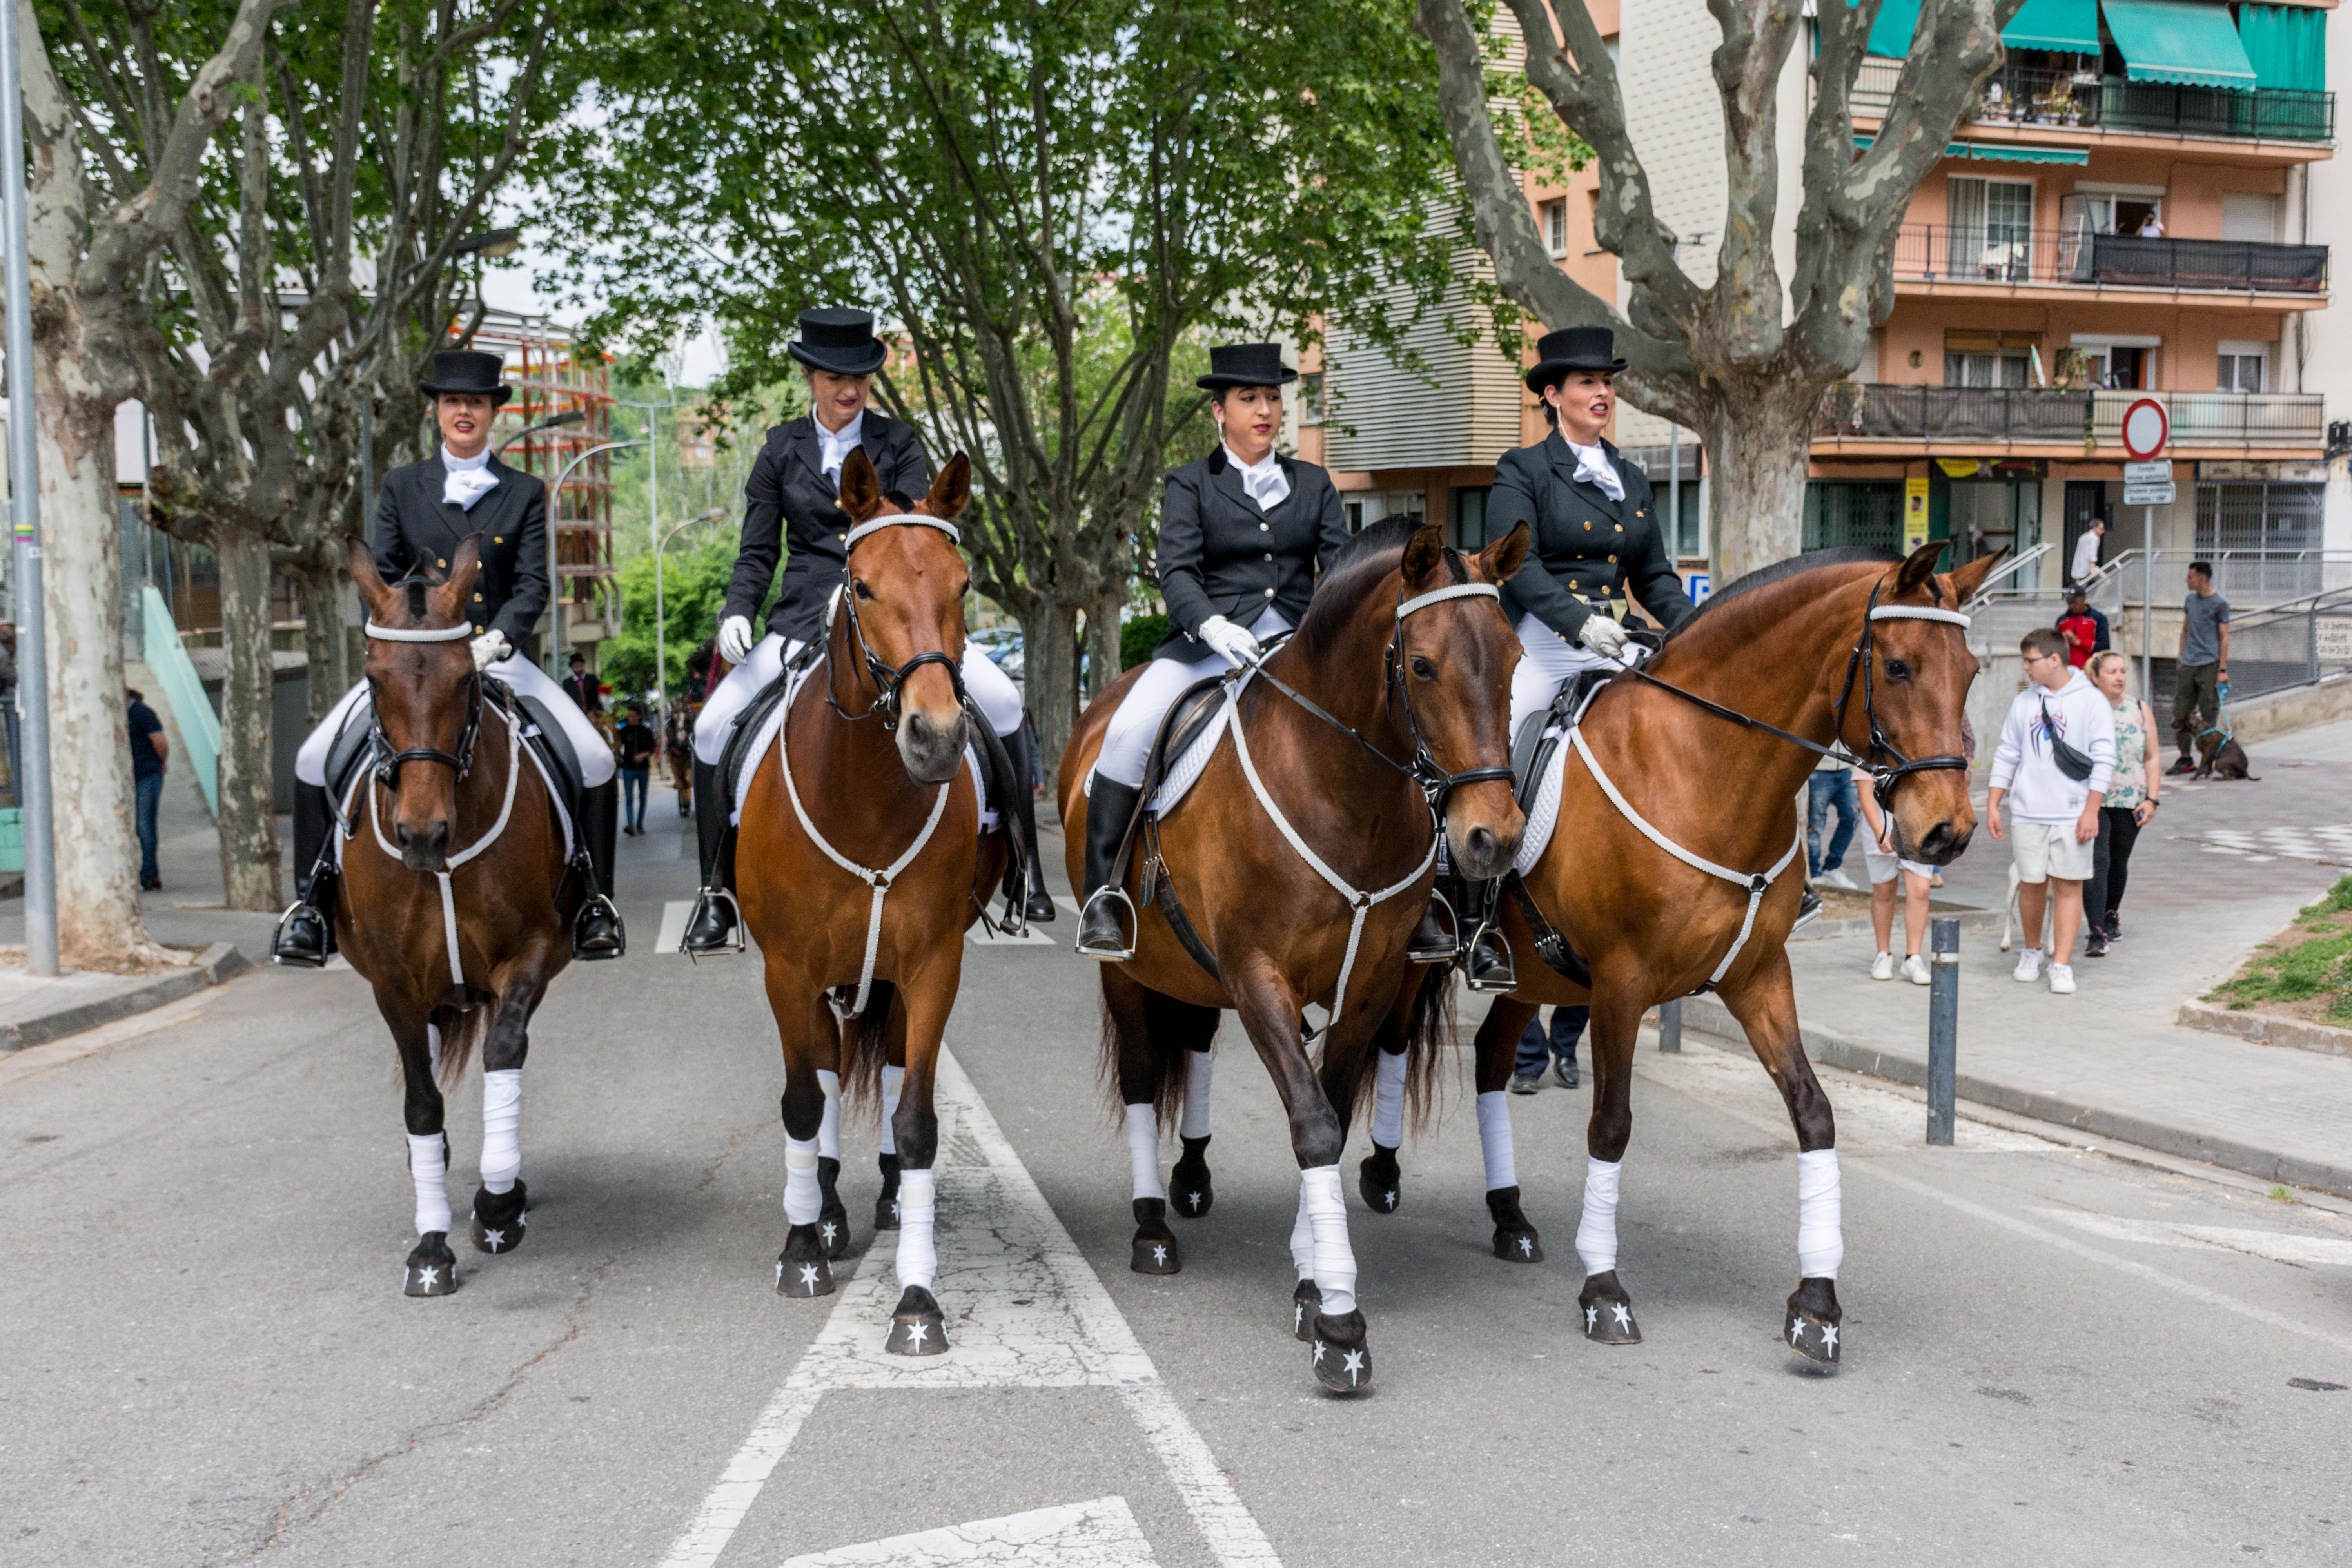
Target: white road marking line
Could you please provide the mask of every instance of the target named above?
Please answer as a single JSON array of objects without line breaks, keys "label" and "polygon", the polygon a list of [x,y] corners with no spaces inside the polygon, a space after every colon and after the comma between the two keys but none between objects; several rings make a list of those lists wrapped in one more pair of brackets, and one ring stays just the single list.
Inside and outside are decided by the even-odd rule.
[{"label": "white road marking line", "polygon": [[1122,1497],[1111,1496],[1088,1501],[909,1534],[789,1559],[781,1568],[849,1568],[867,1564],[887,1564],[891,1568],[941,1568],[970,1563],[1016,1563],[1025,1568],[1150,1568],[1158,1560]]},{"label": "white road marking line", "polygon": [[1268,1541],[1167,1388],[1094,1272],[1047,1203],[950,1052],[941,1048],[935,1097],[940,1125],[937,1169],[940,1215],[937,1293],[950,1317],[950,1351],[934,1358],[893,1357],[882,1350],[885,1325],[900,1292],[883,1259],[872,1257],[845,1283],[823,1329],[770,1403],[664,1561],[663,1568],[706,1568],[717,1561],[819,1399],[834,1388],[1115,1387],[1150,1443],[1218,1563],[1279,1566]]},{"label": "white road marking line", "polygon": [[663,917],[655,950],[658,953],[677,955],[683,941],[693,907],[693,900],[667,900],[664,905]]},{"label": "white road marking line", "polygon": [[2352,1267],[2352,1238],[2336,1238],[2258,1229],[2125,1218],[2060,1208],[2041,1208],[2033,1212],[2106,1239],[2159,1246],[2213,1248],[2251,1254],[2289,1264]]},{"label": "white road marking line", "polygon": [[1080,913],[1080,902],[1076,897],[1066,895],[1054,895],[1055,901],[1065,910],[1074,915]]}]

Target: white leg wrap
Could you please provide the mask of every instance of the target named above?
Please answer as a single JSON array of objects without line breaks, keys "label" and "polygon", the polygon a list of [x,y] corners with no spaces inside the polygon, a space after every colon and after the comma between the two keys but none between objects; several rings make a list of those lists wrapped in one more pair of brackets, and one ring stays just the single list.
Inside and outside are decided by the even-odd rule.
[{"label": "white leg wrap", "polygon": [[1374,1105],[1370,1131],[1373,1143],[1392,1150],[1402,1144],[1406,1069],[1407,1063],[1404,1053],[1377,1053]]},{"label": "white leg wrap", "polygon": [[919,1287],[928,1290],[933,1286],[937,1266],[934,1235],[935,1220],[935,1176],[931,1169],[902,1172],[899,1199],[900,1226],[895,1268],[901,1288]]},{"label": "white leg wrap", "polygon": [[839,1131],[841,1110],[841,1090],[838,1074],[829,1069],[818,1069],[816,1075],[824,1100],[823,1114],[816,1142],[820,1156],[836,1160],[840,1158]]},{"label": "white leg wrap", "polygon": [[408,1135],[408,1161],[415,1194],[415,1224],[419,1237],[436,1231],[446,1233],[451,1228],[452,1217],[447,1190],[445,1135],[438,1133],[425,1136]]},{"label": "white leg wrap", "polygon": [[479,1174],[483,1188],[495,1195],[510,1192],[520,1173],[521,1162],[519,1137],[521,1089],[520,1069],[486,1070],[483,1075],[483,1136]]},{"label": "white leg wrap", "polygon": [[1321,1311],[1335,1316],[1355,1310],[1357,1268],[1349,1237],[1347,1214],[1340,1184],[1340,1168],[1336,1164],[1301,1171],[1302,1213],[1311,1226],[1313,1274],[1322,1298]]},{"label": "white leg wrap", "polygon": [[1576,1239],[1577,1251],[1589,1275],[1613,1271],[1617,1262],[1617,1230],[1616,1222],[1622,1163],[1610,1163],[1588,1156],[1588,1170],[1583,1191],[1582,1214]]},{"label": "white leg wrap", "polygon": [[786,1182],[782,1205],[788,1224],[795,1226],[816,1223],[822,1209],[822,1194],[817,1174],[818,1145],[814,1140],[801,1141],[786,1136]]},{"label": "white leg wrap", "polygon": [[1834,1148],[1799,1153],[1799,1205],[1798,1250],[1801,1278],[1835,1279],[1843,1260],[1842,1186],[1840,1165]]},{"label": "white leg wrap", "polygon": [[1188,1069],[1183,1107],[1180,1125],[1180,1135],[1184,1138],[1204,1138],[1211,1135],[1211,1089],[1213,1075],[1213,1053],[1203,1050],[1188,1052]]},{"label": "white leg wrap", "polygon": [[1129,1152],[1133,1196],[1137,1198],[1165,1198],[1165,1191],[1159,1171],[1159,1135],[1155,1109],[1150,1103],[1129,1104],[1125,1109],[1125,1133]]},{"label": "white leg wrap", "polygon": [[905,1071],[904,1068],[885,1066],[881,1074],[882,1114],[877,1152],[896,1155],[894,1120],[899,1103]]},{"label": "white leg wrap", "polygon": [[1512,1128],[1507,1092],[1497,1090],[1480,1093],[1477,1098],[1477,1119],[1485,1163],[1486,1188],[1490,1191],[1517,1185]]}]

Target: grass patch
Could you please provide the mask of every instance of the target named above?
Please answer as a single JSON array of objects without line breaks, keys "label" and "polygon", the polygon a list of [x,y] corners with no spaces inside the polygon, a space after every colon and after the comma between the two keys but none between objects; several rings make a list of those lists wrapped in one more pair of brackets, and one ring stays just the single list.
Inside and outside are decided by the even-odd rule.
[{"label": "grass patch", "polygon": [[2328,1024],[2352,1026],[2352,875],[2340,879],[2321,901],[2300,911],[2294,924],[2272,942],[2261,945],[2238,973],[2204,998],[2240,1010],[2257,1009]]}]

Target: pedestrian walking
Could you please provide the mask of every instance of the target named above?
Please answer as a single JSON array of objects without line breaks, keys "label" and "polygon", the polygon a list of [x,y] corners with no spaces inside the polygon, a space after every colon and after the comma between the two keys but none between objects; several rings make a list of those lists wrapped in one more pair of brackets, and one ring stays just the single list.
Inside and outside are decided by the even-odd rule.
[{"label": "pedestrian walking", "polygon": [[1564,1088],[1577,1088],[1580,1082],[1576,1058],[1577,1046],[1590,1020],[1591,1009],[1587,1005],[1562,1005],[1553,1007],[1548,1035],[1541,1016],[1531,1017],[1522,1032],[1509,1089],[1515,1094],[1529,1095],[1539,1091],[1548,1058],[1555,1079]]},{"label": "pedestrian walking", "polygon": [[569,673],[562,683],[562,689],[583,712],[602,711],[603,706],[598,680],[586,671],[584,656],[575,652],[569,658]]},{"label": "pedestrian walking", "polygon": [[[1996,751],[1984,818],[1995,839],[2011,841],[2020,879],[2019,910],[2028,942],[2012,974],[2019,983],[2031,983],[2041,975],[2045,956],[2040,943],[2045,910],[2052,911],[2053,939],[2047,971],[2050,991],[2063,995],[2077,989],[2070,961],[2082,916],[2084,885],[2093,876],[2101,805],[2114,772],[2116,747],[2113,714],[2106,697],[2067,662],[2064,640],[2053,627],[2029,632],[2021,643],[2028,685],[2013,699]],[[2013,819],[2005,832],[2000,813],[2006,798]]]},{"label": "pedestrian walking", "polygon": [[2177,651],[2172,728],[2179,758],[2171,771],[2178,775],[2195,771],[2194,744],[2196,737],[2219,722],[2222,689],[2228,682],[2230,604],[2214,587],[2210,562],[2196,561],[2188,567],[2185,579],[2189,591],[2184,601],[2183,620]]},{"label": "pedestrian walking", "polygon": [[[1898,889],[1902,899],[1906,953],[1900,971],[1914,985],[1929,985],[1932,978],[1922,952],[1927,930],[1933,867],[1896,856],[1890,820],[1879,809],[1874,792],[1866,789],[1859,794],[1868,836],[1864,861],[1872,889],[1872,921],[1877,943],[1870,972],[1873,981],[1891,981],[1896,970],[1891,949],[1892,929]],[[1868,773],[1857,770],[1852,776],[1858,783],[1868,784]]]},{"label": "pedestrian walking", "polygon": [[[1835,758],[1823,756],[1808,780],[1807,848],[1811,880],[1844,891],[1860,891],[1859,887],[1840,868],[1861,820],[1854,780],[1848,766]],[[1838,820],[1833,832],[1826,825],[1832,812]]]},{"label": "pedestrian walking", "polygon": [[2109,944],[2120,937],[2119,909],[2126,885],[2130,859],[2139,833],[2158,813],[2163,773],[2154,744],[2154,713],[2145,700],[2125,696],[2130,661],[2122,654],[2112,651],[2095,656],[2088,676],[2112,707],[2116,742],[2114,776],[2103,801],[2092,878],[2085,893],[2086,956],[2105,956]]},{"label": "pedestrian walking", "polygon": [[143,702],[143,692],[126,687],[129,743],[134,778],[136,830],[142,854],[140,882],[142,890],[161,890],[158,858],[158,810],[171,748],[159,716]]},{"label": "pedestrian walking", "polygon": [[2074,584],[2086,583],[2098,574],[2101,542],[2108,524],[2104,518],[2093,518],[2078,540],[2070,566],[2070,576]]},{"label": "pedestrian walking", "polygon": [[9,787],[13,800],[21,806],[23,800],[19,724],[20,719],[17,704],[17,668],[15,625],[0,623],[0,716],[5,716]]},{"label": "pedestrian walking", "polygon": [[624,834],[643,837],[651,764],[657,746],[654,731],[645,721],[642,705],[631,702],[626,709],[625,721],[617,732],[618,770],[623,788]]}]

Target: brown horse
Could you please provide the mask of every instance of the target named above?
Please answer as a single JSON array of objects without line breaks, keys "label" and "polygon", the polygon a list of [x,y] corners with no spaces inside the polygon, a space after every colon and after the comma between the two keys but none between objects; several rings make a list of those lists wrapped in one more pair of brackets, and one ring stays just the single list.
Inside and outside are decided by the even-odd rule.
[{"label": "brown horse", "polygon": [[545,778],[523,754],[511,694],[477,671],[467,643],[474,631],[464,612],[479,570],[478,536],[468,536],[455,552],[445,581],[384,584],[363,540],[348,541],[350,570],[368,613],[365,666],[376,730],[373,755],[341,802],[344,890],[335,909],[337,947],[372,988],[400,1053],[419,1242],[406,1260],[404,1289],[411,1296],[443,1296],[456,1288],[442,1086],[456,1081],[478,1044],[484,1062],[484,1136],[470,1233],[476,1247],[491,1254],[510,1251],[523,1240],[528,1218],[519,1141],[520,1087],[530,1021],[548,985],[571,960],[568,929],[583,884],[567,877],[563,831]]},{"label": "brown horse", "polygon": [[[1616,1274],[1618,1175],[1631,1133],[1630,1079],[1636,1034],[1649,1006],[1710,987],[1718,992],[1785,1099],[1800,1147],[1799,1288],[1788,1300],[1783,1339],[1817,1363],[1839,1360],[1841,1313],[1833,1283],[1843,1248],[1832,1110],[1802,1050],[1786,944],[1802,897],[1801,832],[1794,803],[1819,754],[1661,688],[1658,681],[1819,745],[1838,744],[1881,770],[1879,790],[1902,858],[1945,865],[1963,852],[1976,824],[1959,758],[1964,698],[1978,669],[1956,608],[1978,590],[1993,557],[1937,575],[1938,542],[1901,559],[1867,550],[1819,552],[1759,571],[1727,586],[1668,637],[1643,679],[1621,675],[1593,696],[1564,764],[1556,828],[1523,879],[1527,894],[1572,952],[1545,954],[1516,896],[1501,899],[1501,929],[1517,955],[1517,990],[1496,1000],[1476,1036],[1476,1078],[1497,1257],[1540,1261],[1537,1232],[1521,1213],[1504,1096],[1521,1032],[1541,1005],[1590,1003],[1595,1085],[1578,1250],[1588,1274],[1580,1300],[1588,1337],[1608,1344],[1639,1342],[1630,1297]],[[1398,1180],[1393,1149],[1376,1146],[1360,1180],[1392,1195]],[[1673,853],[1636,825],[1630,811],[1683,852]],[[1552,955],[1590,979],[1559,973]]]},{"label": "brown horse", "polygon": [[[1395,1032],[1425,1047],[1440,989],[1399,994],[1409,935],[1427,904],[1437,846],[1430,795],[1443,803],[1444,837],[1456,867],[1486,878],[1507,866],[1523,823],[1507,784],[1507,694],[1518,647],[1492,587],[1517,571],[1528,550],[1524,525],[1473,559],[1445,548],[1439,527],[1382,524],[1349,542],[1319,586],[1297,632],[1227,694],[1227,726],[1202,773],[1159,823],[1138,875],[1166,879],[1214,970],[1192,956],[1163,909],[1139,895],[1134,957],[1103,968],[1106,1064],[1124,1101],[1135,1186],[1134,1268],[1165,1274],[1179,1266],[1157,1167],[1160,1112],[1189,1098],[1204,1110],[1209,1045],[1222,1009],[1234,1009],[1285,1102],[1301,1179],[1293,1331],[1314,1345],[1314,1372],[1323,1386],[1343,1394],[1370,1386],[1371,1371],[1338,1168],[1369,1042],[1396,1009]],[[1073,883],[1081,881],[1087,775],[1129,677],[1089,704],[1065,754],[1058,789]],[[1205,1123],[1186,1126],[1178,1212],[1196,1216],[1208,1207]],[[1311,1001],[1332,1010],[1318,1065],[1310,1062],[1301,1010]],[[1325,710],[1315,714],[1277,681]]]},{"label": "brown horse", "polygon": [[903,1089],[887,1127],[898,1167],[897,1275],[903,1288],[885,1344],[891,1352],[932,1355],[947,1349],[944,1319],[934,1295],[933,1079],[942,1033],[960,984],[964,932],[1003,871],[1003,836],[981,836],[978,791],[964,759],[975,729],[963,704],[960,671],[969,575],[953,523],[969,499],[970,462],[958,453],[910,513],[889,508],[866,454],[854,450],[844,464],[838,505],[851,521],[845,578],[821,658],[792,699],[780,742],[759,760],[739,815],[740,904],[758,945],[785,1058],[786,1240],[777,1264],[777,1289],[787,1296],[814,1297],[835,1289],[828,1262],[848,1247],[846,1215],[829,1189],[838,1159],[819,1154],[820,1135],[836,1123],[839,1086],[903,1070]]}]

